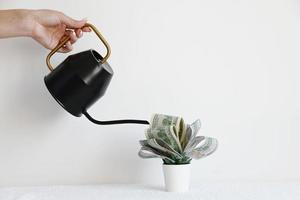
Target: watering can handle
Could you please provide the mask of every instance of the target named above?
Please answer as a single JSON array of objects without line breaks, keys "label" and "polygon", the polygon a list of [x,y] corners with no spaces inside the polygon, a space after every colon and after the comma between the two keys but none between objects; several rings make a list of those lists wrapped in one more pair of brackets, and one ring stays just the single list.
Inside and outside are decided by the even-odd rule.
[{"label": "watering can handle", "polygon": [[[101,61],[101,63],[105,63],[109,57],[111,53],[111,49],[108,43],[104,37],[102,35],[97,29],[95,26],[89,23],[87,23],[81,28],[87,27],[91,28],[99,38],[102,42],[104,45],[106,49],[106,54]],[[50,62],[50,59],[54,53],[55,53],[64,45],[70,40],[70,37],[68,36],[64,36],[61,41],[61,42],[57,44],[57,46],[53,49],[51,51],[47,56],[46,61],[48,67],[50,71],[53,71],[53,68]]]}]

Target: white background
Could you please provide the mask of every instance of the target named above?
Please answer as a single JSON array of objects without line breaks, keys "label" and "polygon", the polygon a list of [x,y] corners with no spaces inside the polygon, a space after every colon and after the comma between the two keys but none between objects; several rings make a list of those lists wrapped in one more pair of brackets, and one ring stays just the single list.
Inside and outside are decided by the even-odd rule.
[{"label": "white background", "polygon": [[[188,123],[200,117],[203,124],[200,134],[218,138],[220,145],[216,153],[209,157],[192,163],[193,183],[205,180],[250,180],[283,181],[300,180],[300,144],[300,89],[299,70],[300,36],[300,2],[296,0],[213,0],[209,1],[191,0],[150,0],[122,0],[63,1],[59,0],[43,1],[28,0],[24,1],[9,0],[0,2],[0,9],[19,8],[44,8],[60,10],[76,18],[86,17],[102,31],[112,47],[112,55],[109,61],[115,72],[113,79],[105,96],[88,111],[98,119],[130,118],[144,118],[149,119],[151,114],[156,112],[183,116]],[[162,180],[161,160],[142,160],[137,155],[139,147],[138,140],[144,138],[144,126],[137,125],[101,126],[93,125],[83,117],[76,118],[64,111],[52,98],[44,86],[43,78],[48,72],[45,61],[48,51],[29,38],[0,40],[0,178],[0,186],[23,185],[79,184],[114,183],[139,183],[160,184]],[[102,47],[95,35],[87,33],[75,46],[75,52],[91,48],[104,52]],[[67,55],[55,55],[53,61],[55,65],[61,62]]]}]

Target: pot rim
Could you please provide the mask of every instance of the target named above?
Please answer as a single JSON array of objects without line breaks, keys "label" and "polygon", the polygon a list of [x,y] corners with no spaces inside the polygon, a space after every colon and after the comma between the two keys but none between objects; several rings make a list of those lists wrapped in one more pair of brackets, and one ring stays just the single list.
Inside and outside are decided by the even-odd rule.
[{"label": "pot rim", "polygon": [[191,163],[183,164],[167,164],[163,163],[163,166],[184,166],[191,165]]}]

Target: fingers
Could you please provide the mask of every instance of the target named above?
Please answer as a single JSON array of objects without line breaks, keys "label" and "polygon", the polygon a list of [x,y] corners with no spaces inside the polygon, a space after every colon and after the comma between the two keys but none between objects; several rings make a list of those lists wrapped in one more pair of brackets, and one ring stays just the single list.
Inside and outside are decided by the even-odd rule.
[{"label": "fingers", "polygon": [[59,50],[59,52],[66,53],[67,53],[73,50],[73,45],[78,39],[78,38],[82,37],[82,33],[83,34],[81,29],[78,29],[74,31],[72,30],[67,30],[65,31],[65,35],[69,37],[70,38],[68,42]]},{"label": "fingers", "polygon": [[91,32],[91,29],[89,27],[85,27],[82,29],[75,29],[75,31],[77,38],[81,38],[83,36],[83,32]]},{"label": "fingers", "polygon": [[60,48],[58,52],[65,53],[67,53],[73,50],[73,47],[70,41],[69,41],[61,48]]},{"label": "fingers", "polygon": [[83,36],[83,32],[89,32],[91,31],[90,28],[86,27],[82,29],[78,28],[80,29],[75,29],[74,31],[72,30],[65,30],[65,35],[69,37],[70,39],[59,51],[59,52],[66,53],[67,53],[73,50],[73,44],[77,42],[77,40]]},{"label": "fingers", "polygon": [[59,16],[60,21],[68,27],[66,28],[70,28],[74,29],[83,27],[87,21],[86,19],[78,20],[72,19],[72,18],[68,16],[63,13],[60,13]]},{"label": "fingers", "polygon": [[73,44],[77,41],[78,38],[76,33],[75,35],[75,32],[70,30],[66,30],[65,34],[70,37],[70,41],[72,45]]},{"label": "fingers", "polygon": [[91,32],[91,29],[89,27],[85,27],[81,30],[83,30],[83,32]]},{"label": "fingers", "polygon": [[91,29],[89,27],[85,27],[80,29],[75,29],[75,34],[76,32],[77,37],[81,37],[82,36],[82,32],[91,32]]},{"label": "fingers", "polygon": [[83,34],[83,31],[80,29],[76,29],[75,31],[77,38],[81,38]]},{"label": "fingers", "polygon": [[67,53],[73,50],[73,44],[77,42],[77,40],[83,36],[83,32],[91,32],[91,29],[89,27],[79,28],[72,29],[68,28],[68,25],[66,25],[65,34],[67,36],[70,38],[68,42],[60,49],[59,50],[58,52],[65,53]]},{"label": "fingers", "polygon": [[70,41],[69,40],[66,44],[66,47],[65,48],[70,51],[74,50],[73,49],[73,47]]},{"label": "fingers", "polygon": [[67,53],[73,50],[73,46],[72,46],[77,40],[78,39],[75,33],[73,32],[75,31],[70,30],[66,30],[65,35],[69,37],[70,38],[68,42],[61,48],[60,48],[59,52],[66,53]]}]

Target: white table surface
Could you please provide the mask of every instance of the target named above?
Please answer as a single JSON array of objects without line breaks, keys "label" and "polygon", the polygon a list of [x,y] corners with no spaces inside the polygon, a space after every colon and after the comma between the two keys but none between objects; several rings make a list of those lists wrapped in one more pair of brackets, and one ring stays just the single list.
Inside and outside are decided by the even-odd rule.
[{"label": "white table surface", "polygon": [[277,183],[271,182],[245,182],[241,183],[235,182],[205,182],[192,186],[189,192],[185,193],[169,193],[164,191],[162,187],[157,186],[135,185],[126,184],[120,185],[114,184],[75,186],[50,186],[28,187],[6,187],[0,188],[0,200],[107,200],[138,200],[142,199],[147,200],[180,200],[178,199],[185,200],[189,199],[194,200],[255,200],[300,200],[300,182]]}]

